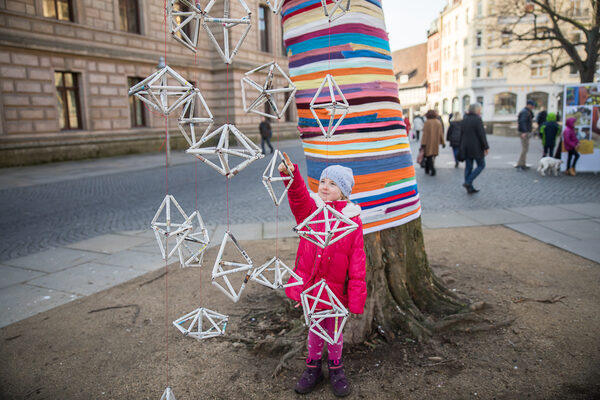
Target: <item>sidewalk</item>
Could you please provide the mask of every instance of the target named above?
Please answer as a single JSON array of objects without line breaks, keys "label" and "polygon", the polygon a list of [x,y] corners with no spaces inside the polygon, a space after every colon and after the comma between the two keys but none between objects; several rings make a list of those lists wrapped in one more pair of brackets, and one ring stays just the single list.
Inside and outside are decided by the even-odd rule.
[{"label": "sidewalk", "polygon": [[[164,268],[165,262],[161,258],[152,230],[131,231],[105,235],[24,257],[3,262],[0,266],[0,302],[5,305],[0,312],[0,328],[79,298],[107,289],[149,272]],[[600,202],[575,204],[451,212],[447,213],[423,213],[422,220],[424,228],[431,229],[494,225],[502,225],[541,241],[555,246],[596,262],[600,264]],[[280,238],[297,236],[291,231],[294,221],[283,221],[278,224],[266,223],[231,225],[230,229],[239,240],[274,239],[276,235]],[[220,245],[226,226],[218,225],[209,232],[211,240],[210,247]],[[211,268],[210,261],[206,261],[206,268]]]}]

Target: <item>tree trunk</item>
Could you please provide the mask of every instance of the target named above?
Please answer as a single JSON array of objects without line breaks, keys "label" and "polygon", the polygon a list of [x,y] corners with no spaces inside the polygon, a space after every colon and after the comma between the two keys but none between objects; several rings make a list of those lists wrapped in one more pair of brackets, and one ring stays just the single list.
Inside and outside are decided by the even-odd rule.
[{"label": "tree trunk", "polygon": [[361,343],[373,332],[378,332],[389,339],[398,334],[407,333],[419,341],[426,340],[432,334],[428,328],[427,313],[436,316],[455,313],[467,307],[466,302],[459,299],[443,285],[430,268],[425,250],[420,217],[404,225],[371,234],[365,236],[365,248],[367,256],[367,284],[368,296],[364,314],[358,318],[351,319],[344,334],[346,343]]}]

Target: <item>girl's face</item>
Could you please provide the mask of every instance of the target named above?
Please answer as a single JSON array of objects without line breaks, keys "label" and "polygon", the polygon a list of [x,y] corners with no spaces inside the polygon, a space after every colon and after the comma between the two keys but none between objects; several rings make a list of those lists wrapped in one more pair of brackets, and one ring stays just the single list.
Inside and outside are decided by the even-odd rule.
[{"label": "girl's face", "polygon": [[318,194],[321,199],[326,202],[341,200],[342,198],[342,193],[338,186],[336,185],[334,181],[328,178],[325,178],[320,181],[318,190]]}]

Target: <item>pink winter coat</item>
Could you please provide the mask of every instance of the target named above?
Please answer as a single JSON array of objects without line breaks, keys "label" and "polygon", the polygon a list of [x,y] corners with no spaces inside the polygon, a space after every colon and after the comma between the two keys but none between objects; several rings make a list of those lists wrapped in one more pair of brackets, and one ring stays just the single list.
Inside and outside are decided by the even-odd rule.
[{"label": "pink winter coat", "polygon": [[576,118],[568,118],[565,122],[566,127],[563,132],[563,140],[564,146],[567,151],[574,149],[579,143],[574,127],[575,126]]},{"label": "pink winter coat", "polygon": [[[366,260],[364,248],[362,223],[360,217],[360,206],[346,201],[335,201],[328,204],[358,224],[358,228],[340,240],[322,249],[302,237],[298,247],[294,271],[302,278],[304,284],[286,288],[286,294],[291,300],[299,301],[301,292],[323,279],[345,307],[352,313],[359,314],[363,313],[367,294],[365,277],[366,273]],[[320,206],[324,204],[323,200],[315,193],[310,194],[296,164],[293,182],[288,192],[288,198],[291,210],[298,224],[302,222]],[[296,282],[295,278],[291,277],[288,283]],[[316,219],[323,219],[322,212]],[[313,229],[318,230],[317,226],[313,225]]]}]

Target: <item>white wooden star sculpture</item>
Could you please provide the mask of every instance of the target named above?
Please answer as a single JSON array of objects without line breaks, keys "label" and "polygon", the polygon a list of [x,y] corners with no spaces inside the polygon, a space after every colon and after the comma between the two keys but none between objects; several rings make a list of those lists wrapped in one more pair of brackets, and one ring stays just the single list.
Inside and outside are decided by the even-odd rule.
[{"label": "white wooden star sculpture", "polygon": [[[278,150],[275,150],[272,158],[265,169],[262,178],[263,183],[276,206],[279,206],[283,200],[289,188],[293,182],[293,172],[288,168],[287,163],[283,162],[283,164],[287,171],[287,175],[282,177],[277,171],[276,166],[278,164],[278,160],[284,161],[282,153]],[[284,182],[285,187],[281,195],[277,196],[272,184],[274,182],[280,182]]]},{"label": "white wooden star sculpture", "polygon": [[[166,260],[173,256],[175,252],[186,238],[192,232],[192,226],[189,222],[189,218],[172,195],[167,194],[163,200],[152,221],[151,225],[160,248],[162,258]],[[169,249],[169,240],[175,236],[175,244]],[[172,213],[172,206],[174,206],[178,213]],[[159,219],[164,212],[164,218],[159,223]]]},{"label": "white wooden star sculpture", "polygon": [[[285,112],[292,102],[297,89],[291,80],[281,67],[274,61],[263,65],[245,73],[244,77],[241,79],[242,97],[244,111],[254,113],[274,119],[279,119],[283,117]],[[268,72],[263,85],[259,84],[251,76],[264,71]],[[259,95],[250,103],[247,99],[251,91],[246,89],[254,89]],[[273,88],[275,80],[283,80],[287,83],[286,87]],[[267,113],[262,110],[265,103],[269,103],[272,113]],[[284,99],[287,92],[288,94],[287,100]]]},{"label": "white wooden star sculpture", "polygon": [[329,205],[325,204],[318,208],[300,224],[293,229],[298,235],[308,240],[321,248],[324,248],[336,242],[357,229],[358,224]]},{"label": "white wooden star sculpture", "polygon": [[199,340],[224,335],[228,320],[228,316],[216,312],[202,307],[193,311],[174,321],[173,324],[184,336],[188,336]]},{"label": "white wooden star sculpture", "polygon": [[184,223],[192,227],[190,233],[186,236],[181,244],[178,248],[178,253],[181,267],[201,267],[204,255],[210,240],[206,227],[200,214],[196,209]]},{"label": "white wooden star sculpture", "polygon": [[330,0],[333,2],[329,7],[327,4],[327,0],[320,0],[323,7],[325,15],[329,20],[330,22],[335,20],[344,15],[350,10],[350,6],[351,0]]},{"label": "white wooden star sculpture", "polygon": [[[218,288],[228,297],[234,302],[238,301],[252,273],[254,266],[249,256],[241,247],[231,232],[226,231],[223,238],[212,272],[212,284]],[[230,239],[247,263],[231,262],[223,260],[223,255],[226,245]],[[241,273],[246,273],[242,282],[238,290],[234,289],[229,277]],[[222,285],[219,281],[223,281]]]},{"label": "white wooden star sculpture", "polygon": [[[348,318],[349,312],[331,290],[323,279],[300,294],[306,324],[312,332],[331,344],[337,343]],[[333,335],[332,337],[324,327],[323,322],[329,318],[335,318],[335,323]]]},{"label": "white wooden star sculpture", "polygon": [[163,68],[155,72],[145,79],[130,88],[129,95],[133,95],[146,104],[164,115],[168,115],[184,103],[184,102],[193,91],[193,86],[174,70],[167,65]]},{"label": "white wooden star sculpture", "polygon": [[[229,179],[236,175],[254,161],[264,157],[260,148],[234,126],[230,124],[225,124],[216,130],[204,136],[195,144],[189,148],[186,152],[194,155],[199,159]],[[233,168],[230,163],[230,156],[235,156],[244,159],[241,163]],[[234,136],[237,142],[242,147],[234,148],[230,147],[229,138],[230,133]],[[216,146],[206,147],[201,147],[211,139],[217,137],[219,138]],[[219,165],[205,157],[208,155],[215,155],[218,159]]]},{"label": "white wooden star sculpture", "polygon": [[[264,286],[274,289],[278,289],[302,285],[303,283],[302,278],[297,274],[281,260],[274,256],[271,260],[254,270],[250,279]],[[289,276],[294,277],[295,282],[290,283],[285,283]]]},{"label": "white wooden star sculpture", "polygon": [[197,52],[197,48],[200,28],[201,24],[202,11],[196,7],[196,4],[187,0],[168,0],[166,5],[167,21],[172,36],[176,40],[195,53]]},{"label": "white wooden star sculpture", "polygon": [[171,388],[169,387],[167,387],[163,393],[160,400],[176,400],[176,398]]},{"label": "white wooden star sculpture", "polygon": [[284,0],[266,0],[266,2],[269,7],[274,14],[278,14],[280,11],[283,4]]},{"label": "white wooden star sculpture", "polygon": [[[202,20],[202,25],[212,42],[215,48],[223,60],[227,64],[231,64],[235,55],[236,55],[249,32],[251,28],[251,12],[244,0],[237,0],[243,8],[246,14],[241,18],[231,18],[230,13],[230,7],[229,0],[219,0],[223,2],[223,17],[215,17],[213,14],[213,7],[218,0],[211,0],[207,5],[203,11],[204,16]],[[230,30],[237,25],[244,25],[246,26],[241,36],[232,51],[230,48]],[[221,47],[210,27],[222,29],[224,47]]]},{"label": "white wooden star sculpture", "polygon": [[206,102],[198,88],[193,88],[192,92],[182,104],[182,110],[178,122],[180,131],[190,146],[197,144],[199,133],[201,138],[207,134],[213,126],[214,118]]},{"label": "white wooden star sculpture", "polygon": [[[335,132],[348,112],[350,107],[348,102],[331,74],[327,74],[310,103],[310,110],[317,123],[325,137],[330,138]],[[324,127],[317,113],[317,110],[324,110],[328,111],[329,122],[327,128]],[[322,102],[319,98],[326,85],[329,96],[329,101]],[[337,122],[335,121],[337,117]]]}]

